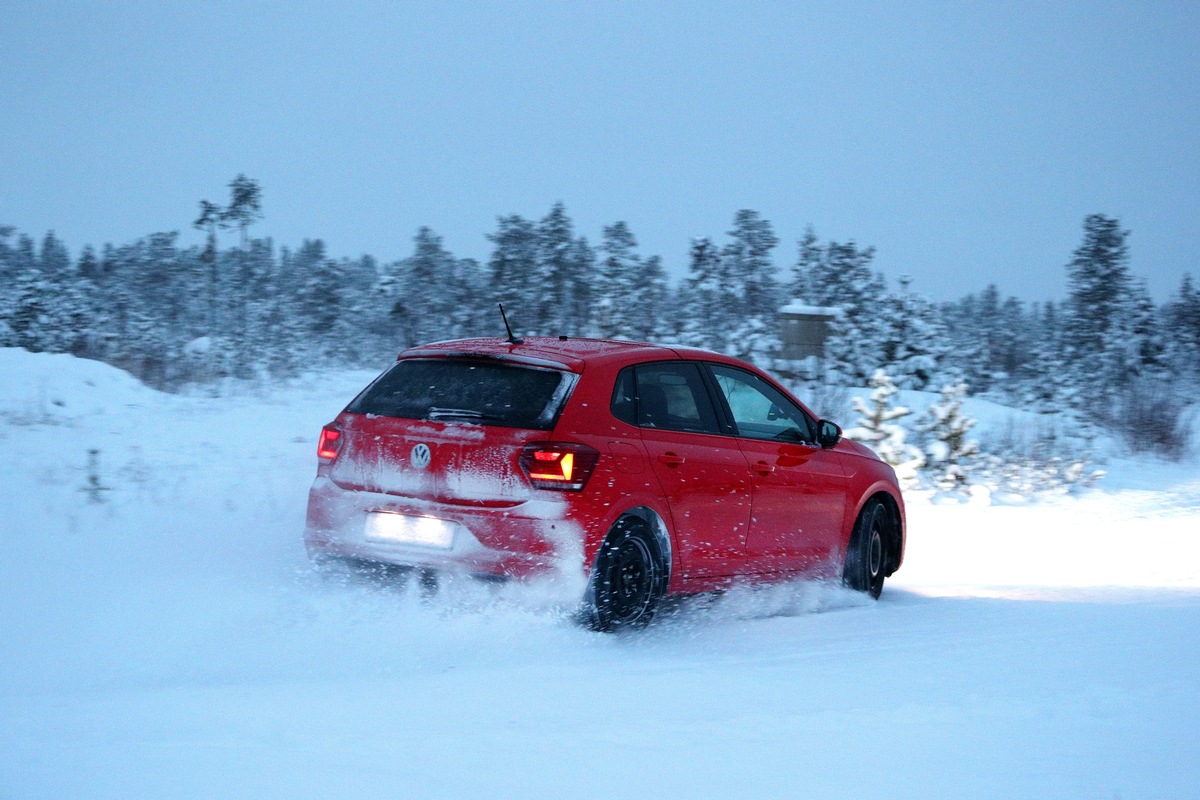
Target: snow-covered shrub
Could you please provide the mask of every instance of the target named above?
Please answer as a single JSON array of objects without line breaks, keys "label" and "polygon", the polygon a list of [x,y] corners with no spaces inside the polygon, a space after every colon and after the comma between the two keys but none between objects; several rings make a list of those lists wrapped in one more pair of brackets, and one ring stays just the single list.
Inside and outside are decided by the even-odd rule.
[{"label": "snow-covered shrub", "polygon": [[897,391],[895,384],[882,369],[875,371],[871,381],[872,392],[869,403],[860,398],[854,398],[854,411],[860,416],[855,425],[844,432],[847,437],[871,447],[882,459],[894,467],[903,488],[910,488],[916,485],[918,478],[917,471],[922,467],[924,460],[920,450],[907,443],[904,429],[898,421],[912,413],[904,406],[892,406],[892,397]]},{"label": "snow-covered shrub", "polygon": [[1004,430],[983,441],[972,476],[974,481],[989,488],[993,494],[1026,501],[1039,496],[1063,494],[1092,485],[1106,473],[1097,467],[1089,443],[1091,432],[1077,427],[1069,416],[1062,414],[1046,414],[1037,423],[1019,427],[1012,419]]},{"label": "snow-covered shrub", "polygon": [[1112,405],[1104,415],[1108,429],[1118,434],[1133,451],[1149,453],[1174,461],[1179,461],[1190,452],[1193,431],[1194,409],[1182,393],[1162,379],[1144,377],[1131,383],[1118,393]]},{"label": "snow-covered shrub", "polygon": [[949,490],[964,486],[968,483],[968,474],[979,451],[977,442],[969,438],[969,433],[977,422],[963,413],[962,404],[967,392],[966,382],[959,381],[942,387],[940,400],[929,407],[918,426],[925,439],[926,468],[935,486],[940,489]]}]

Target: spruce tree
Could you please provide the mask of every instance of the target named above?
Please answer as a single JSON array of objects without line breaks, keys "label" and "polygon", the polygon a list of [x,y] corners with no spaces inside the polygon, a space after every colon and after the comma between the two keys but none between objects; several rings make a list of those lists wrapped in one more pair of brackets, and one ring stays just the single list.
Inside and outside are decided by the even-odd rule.
[{"label": "spruce tree", "polygon": [[517,334],[536,334],[538,321],[544,318],[538,267],[538,237],[536,224],[516,214],[498,218],[497,232],[487,236],[494,245],[488,267],[495,301],[503,303],[510,323]]},{"label": "spruce tree", "polygon": [[573,264],[572,269],[578,277],[578,282],[571,294],[568,317],[562,333],[569,335],[591,336],[596,333],[594,308],[597,294],[597,286],[599,281],[596,254],[586,237],[581,236],[572,243],[570,258]]},{"label": "spruce tree", "polygon": [[689,256],[688,274],[684,286],[688,314],[683,322],[683,336],[685,344],[709,349],[724,350],[733,326],[724,263],[716,246],[709,237],[697,237],[692,240]]},{"label": "spruce tree", "polygon": [[578,330],[581,322],[586,325],[586,321],[571,317],[582,304],[577,302],[577,295],[589,296],[588,286],[589,276],[583,270],[584,265],[577,260],[572,221],[566,213],[564,205],[559,201],[537,225],[537,270],[539,283],[543,288],[539,302],[539,316],[534,329],[547,334],[567,333]]},{"label": "spruce tree", "polygon": [[735,214],[732,228],[728,233],[731,239],[724,249],[722,259],[731,284],[730,288],[738,298],[737,313],[743,318],[756,317],[773,320],[779,306],[781,305],[774,265],[769,255],[778,243],[771,224],[754,210],[742,209]]},{"label": "spruce tree", "polygon": [[870,384],[872,391],[869,403],[858,397],[853,398],[853,409],[859,416],[854,426],[845,431],[845,436],[868,446],[886,462],[893,466],[903,487],[910,488],[916,485],[918,478],[918,470],[924,465],[924,459],[919,449],[907,443],[905,431],[898,421],[912,414],[908,407],[891,405],[897,390],[896,384],[881,368],[873,374]]},{"label": "spruce tree", "polygon": [[882,315],[886,326],[883,343],[882,362],[890,370],[901,389],[923,389],[938,376],[941,358],[949,347],[942,324],[934,305],[911,289],[912,276],[904,275],[899,278],[900,288],[896,293],[888,295],[882,306]]},{"label": "spruce tree", "polygon": [[1167,370],[1172,374],[1184,379],[1200,379],[1200,292],[1194,287],[1191,274],[1184,274],[1177,292],[1162,310],[1162,323],[1164,347],[1163,360]]},{"label": "spruce tree", "polygon": [[823,293],[815,283],[822,278],[818,273],[823,255],[823,250],[811,224],[806,226],[804,237],[798,242],[798,259],[793,268],[793,278],[791,288],[792,296],[810,305],[818,304],[816,298]]},{"label": "spruce tree", "polygon": [[967,384],[961,381],[942,387],[940,400],[929,407],[917,429],[926,436],[926,469],[930,471],[934,484],[945,491],[967,485],[974,457],[978,455],[978,444],[969,438],[969,433],[976,423],[963,412],[962,405],[967,393]]},{"label": "spruce tree", "polygon": [[[601,335],[607,338],[629,338],[635,335],[635,318],[645,313],[638,296],[643,284],[643,262],[637,251],[637,240],[624,221],[619,221],[604,228],[600,250],[602,254],[599,308],[599,324]],[[642,320],[636,320],[637,327],[642,324]]]},{"label": "spruce tree", "polygon": [[1126,377],[1116,365],[1128,361],[1123,354],[1110,352],[1125,345],[1119,338],[1131,329],[1129,295],[1130,289],[1128,231],[1122,229],[1118,220],[1101,214],[1092,214],[1085,219],[1083,240],[1067,266],[1069,294],[1065,307],[1065,346],[1079,383],[1088,388],[1088,396],[1102,402]]}]

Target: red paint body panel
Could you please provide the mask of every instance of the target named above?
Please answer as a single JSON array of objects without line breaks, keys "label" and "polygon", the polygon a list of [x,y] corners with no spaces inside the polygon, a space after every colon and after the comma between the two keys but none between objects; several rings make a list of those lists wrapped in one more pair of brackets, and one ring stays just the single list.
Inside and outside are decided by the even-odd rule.
[{"label": "red paint body panel", "polygon": [[[621,516],[632,513],[651,521],[669,558],[669,592],[701,591],[739,579],[773,580],[796,575],[838,576],[858,513],[873,496],[887,495],[901,534],[895,569],[903,555],[904,506],[893,470],[861,445],[843,439],[834,448],[746,438],[726,432],[693,432],[634,425],[613,415],[614,386],[623,367],[654,362],[693,361],[731,366],[754,373],[782,392],[812,417],[811,412],[760,370],[730,357],[691,349],[585,339],[567,340],[536,337],[516,345],[502,339],[476,339],[432,344],[402,352],[397,360],[473,358],[559,371],[578,376],[551,429],[527,429],[464,421],[415,420],[342,412],[332,424],[342,433],[336,459],[321,459],[310,495],[305,539],[310,552],[522,578],[561,568],[586,576],[607,533]],[[583,444],[600,454],[590,479],[580,492],[534,488],[519,463],[524,446],[547,441]],[[373,538],[366,520],[379,513],[418,518],[454,534],[451,547],[430,547]]]}]

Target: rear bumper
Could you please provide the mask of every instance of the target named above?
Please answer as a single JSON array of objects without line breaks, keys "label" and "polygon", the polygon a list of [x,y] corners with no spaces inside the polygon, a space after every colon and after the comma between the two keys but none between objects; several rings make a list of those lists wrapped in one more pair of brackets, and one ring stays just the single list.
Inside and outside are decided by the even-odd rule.
[{"label": "rear bumper", "polygon": [[[425,501],[386,494],[346,490],[324,476],[317,477],[310,491],[305,536],[306,548],[311,556],[329,555],[484,575],[526,578],[547,574],[564,568],[583,572],[583,528],[566,518],[568,507],[566,501],[535,499],[502,508],[483,508]],[[367,516],[375,511],[441,519],[458,525],[449,549],[379,541],[366,538]]]}]

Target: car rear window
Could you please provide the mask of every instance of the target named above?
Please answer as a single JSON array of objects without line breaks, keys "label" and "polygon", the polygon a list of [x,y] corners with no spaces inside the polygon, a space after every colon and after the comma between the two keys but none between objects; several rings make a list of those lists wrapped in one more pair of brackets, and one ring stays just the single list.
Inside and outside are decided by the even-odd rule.
[{"label": "car rear window", "polygon": [[547,430],[552,428],[576,378],[568,372],[481,360],[454,359],[400,360],[366,389],[346,408],[347,412],[400,418]]}]

